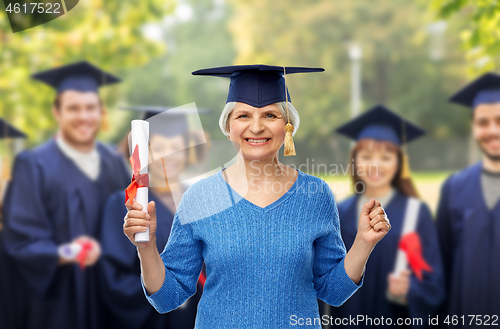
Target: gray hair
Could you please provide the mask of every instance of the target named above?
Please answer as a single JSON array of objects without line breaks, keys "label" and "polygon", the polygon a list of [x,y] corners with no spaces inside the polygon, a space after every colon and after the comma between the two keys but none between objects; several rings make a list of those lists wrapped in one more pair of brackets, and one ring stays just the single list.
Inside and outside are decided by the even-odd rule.
[{"label": "gray hair", "polygon": [[[224,135],[229,136],[229,124],[228,119],[230,114],[236,106],[237,102],[228,102],[225,106],[223,110],[219,119],[219,125]],[[292,133],[292,137],[296,132],[300,123],[300,119],[298,113],[291,103],[288,101],[288,110],[290,117],[290,123],[295,127]],[[280,111],[286,122],[288,122],[287,109],[286,102],[278,102],[275,103],[278,107]]]}]

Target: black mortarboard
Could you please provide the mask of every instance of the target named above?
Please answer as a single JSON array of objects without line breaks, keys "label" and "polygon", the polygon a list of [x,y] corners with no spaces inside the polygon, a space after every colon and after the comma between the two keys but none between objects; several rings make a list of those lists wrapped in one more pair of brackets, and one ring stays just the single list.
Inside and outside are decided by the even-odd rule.
[{"label": "black mortarboard", "polygon": [[389,141],[399,146],[411,141],[425,134],[425,131],[410,122],[403,119],[403,118],[382,105],[377,105],[366,112],[353,119],[336,129],[337,132],[357,141],[366,138]]},{"label": "black mortarboard", "polygon": [[149,128],[150,134],[158,134],[169,137],[180,135],[188,132],[189,130],[187,115],[207,113],[207,110],[181,109],[163,107],[147,106],[133,106],[129,107],[119,107],[122,109],[143,112],[142,120],[147,120],[149,123]]},{"label": "black mortarboard", "polygon": [[117,83],[121,81],[119,78],[104,71],[86,61],[81,61],[40,72],[32,75],[32,78],[43,82],[51,86],[56,89],[58,94],[66,90],[74,90],[84,92],[93,92],[97,93],[99,87],[110,84]]},{"label": "black mortarboard", "polygon": [[324,68],[293,67],[271,66],[265,65],[238,65],[234,66],[229,66],[204,69],[192,72],[193,75],[202,75],[223,77],[230,78],[230,83],[228,95],[226,102],[242,102],[255,107],[263,107],[273,103],[286,101],[288,95],[288,101],[292,101],[287,90],[285,94],[285,86],[284,71],[287,74],[299,73],[320,72],[324,71]]},{"label": "black mortarboard", "polygon": [[[121,106],[119,109],[135,111],[142,113],[142,120],[149,121],[149,136],[155,135],[159,135],[170,138],[176,136],[183,135],[188,138],[189,163],[196,164],[199,158],[204,158],[204,148],[199,144],[206,143],[206,138],[204,134],[202,138],[197,133],[197,129],[202,129],[201,122],[195,123],[194,126],[201,125],[198,127],[193,127],[193,124],[190,125],[188,121],[188,115],[192,115],[203,114],[211,111],[203,109],[198,110],[189,104],[182,107],[172,108],[152,106]],[[133,150],[129,150],[131,154]],[[129,139],[129,146],[131,144]]]},{"label": "black mortarboard", "polygon": [[26,134],[25,134],[8,123],[4,120],[0,118],[0,139],[5,138],[27,138]]},{"label": "black mortarboard", "polygon": [[500,75],[491,72],[483,75],[470,83],[459,91],[449,99],[450,102],[457,103],[475,109],[476,106],[483,103],[496,103],[500,102]]}]

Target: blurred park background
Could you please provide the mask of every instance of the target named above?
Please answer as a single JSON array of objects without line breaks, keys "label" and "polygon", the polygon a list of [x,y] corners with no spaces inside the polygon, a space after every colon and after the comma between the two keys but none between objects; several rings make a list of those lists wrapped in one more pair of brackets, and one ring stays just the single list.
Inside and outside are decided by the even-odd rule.
[{"label": "blurred park background", "polygon": [[294,140],[298,155],[280,159],[285,163],[292,164],[328,181],[340,201],[350,192],[349,179],[342,171],[349,163],[350,142],[333,132],[336,127],[375,104],[382,103],[426,130],[427,135],[408,146],[412,170],[421,195],[435,211],[441,183],[448,175],[480,159],[480,153],[470,137],[470,110],[447,103],[449,96],[480,73],[495,70],[499,64],[500,4],[496,1],[462,0],[381,0],[373,1],[351,0],[295,0],[289,1],[241,0],[81,0],[73,10],[51,22],[13,34],[2,3],[0,17],[0,116],[29,135],[22,146],[17,140],[4,142],[0,152],[12,161],[11,149],[31,148],[42,143],[56,133],[56,123],[51,113],[54,90],[29,78],[32,73],[75,61],[86,60],[122,78],[124,83],[104,88],[100,91],[106,105],[110,127],[99,136],[102,140],[116,145],[130,129],[130,121],[138,115],[117,109],[124,105],[148,105],[174,107],[193,102],[200,108],[212,109],[211,114],[201,116],[203,127],[213,139],[225,139],[218,126],[218,119],[226,100],[229,81],[225,79],[191,76],[192,71],[208,67],[241,64],[259,64],[324,67],[324,73],[287,76],[292,102],[300,113],[301,123]]}]

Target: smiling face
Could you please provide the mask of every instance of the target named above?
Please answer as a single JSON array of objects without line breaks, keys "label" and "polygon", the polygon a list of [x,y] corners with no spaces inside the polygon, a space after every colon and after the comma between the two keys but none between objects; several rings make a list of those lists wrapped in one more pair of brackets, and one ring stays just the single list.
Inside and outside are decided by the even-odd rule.
[{"label": "smiling face", "polygon": [[472,129],[473,135],[479,146],[485,155],[493,161],[500,161],[500,103],[493,104],[482,104],[477,106],[474,111],[473,116]]},{"label": "smiling face", "polygon": [[238,102],[230,115],[228,120],[230,139],[239,149],[241,153],[246,159],[255,160],[264,160],[275,156],[283,144],[285,137],[285,131],[284,129],[286,122],[280,110],[276,104],[272,104],[259,108],[243,103]]},{"label": "smiling face", "polygon": [[369,188],[380,188],[390,186],[399,168],[398,150],[397,146],[389,142],[383,142],[370,139],[362,139],[355,147],[354,158],[359,179]]},{"label": "smiling face", "polygon": [[59,125],[61,133],[66,141],[71,144],[77,146],[86,146],[94,143],[97,134],[99,130],[102,118],[103,112],[99,97],[95,92],[80,92],[71,90],[67,90],[59,95],[58,107],[54,107],[53,112],[56,119]]},{"label": "smiling face", "polygon": [[[183,135],[168,137],[156,134],[150,137],[150,146],[151,152],[150,156],[155,160],[149,166],[149,173],[152,177],[152,180],[158,181],[160,185],[162,187],[166,177],[169,181],[176,181],[181,173],[187,165],[186,144]],[[160,161],[162,157],[164,161]]]}]

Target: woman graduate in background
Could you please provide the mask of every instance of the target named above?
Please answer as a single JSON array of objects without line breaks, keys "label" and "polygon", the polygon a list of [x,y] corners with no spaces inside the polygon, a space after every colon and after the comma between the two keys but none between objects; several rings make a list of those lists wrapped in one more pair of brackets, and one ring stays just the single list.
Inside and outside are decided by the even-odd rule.
[{"label": "woman graduate in background", "polygon": [[[434,315],[444,298],[444,280],[436,230],[428,207],[418,199],[417,193],[410,176],[407,155],[402,149],[405,143],[425,134],[420,128],[406,121],[382,105],[378,105],[365,113],[338,128],[337,132],[357,141],[351,152],[353,181],[356,194],[339,204],[339,212],[342,236],[347,248],[353,243],[357,230],[359,209],[366,201],[374,197],[382,203],[387,214],[391,219],[392,229],[370,256],[366,270],[371,275],[366,277],[364,285],[355,295],[339,308],[331,308],[320,302],[323,314],[329,314],[336,318],[346,318],[362,315],[373,319],[390,318],[395,326],[398,318],[421,318],[424,326],[428,323],[428,315]],[[371,328],[370,322],[363,322],[359,327]],[[415,324],[412,328],[421,327]]]},{"label": "woman graduate in background", "polygon": [[[104,211],[101,229],[102,254],[101,271],[101,291],[105,302],[114,319],[113,324],[116,328],[146,329],[193,329],[195,320],[197,305],[202,293],[205,274],[204,268],[198,282],[196,294],[173,312],[163,315],[155,311],[145,298],[140,281],[141,268],[136,249],[123,233],[122,224],[128,209],[124,206],[125,191],[115,193],[109,198]],[[149,120],[150,134],[150,149],[152,161],[149,165],[149,200],[155,201],[157,214],[162,219],[158,221],[156,236],[157,248],[163,248],[168,240],[176,208],[174,200],[179,200],[188,186],[172,183],[179,181],[179,176],[189,164],[196,163],[203,151],[202,147],[188,147],[190,139],[196,136],[193,131],[189,131],[188,123],[186,115],[190,113],[186,110],[179,111],[159,108],[135,107],[130,109],[146,112],[142,120]]]}]

